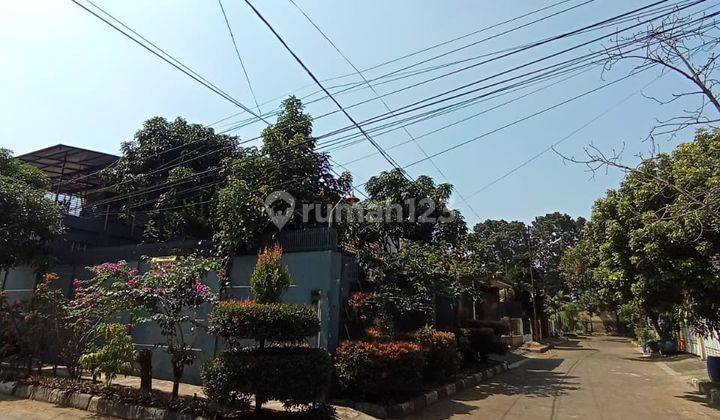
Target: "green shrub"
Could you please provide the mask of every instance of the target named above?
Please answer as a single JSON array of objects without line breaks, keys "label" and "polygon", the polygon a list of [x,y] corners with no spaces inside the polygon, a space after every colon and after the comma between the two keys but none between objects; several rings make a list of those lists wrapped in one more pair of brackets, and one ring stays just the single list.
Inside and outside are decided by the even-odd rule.
[{"label": "green shrub", "polygon": [[466,320],[462,322],[464,328],[489,328],[493,329],[495,335],[499,335],[508,334],[510,330],[510,326],[507,322],[499,320]]},{"label": "green shrub", "polygon": [[282,294],[290,287],[292,281],[287,269],[281,262],[282,253],[282,249],[279,244],[275,244],[272,248],[264,248],[258,255],[258,260],[250,279],[250,283],[255,299],[259,303],[275,303],[280,302]]},{"label": "green shrub", "polygon": [[371,400],[397,400],[409,397],[420,391],[422,383],[422,373],[424,365],[424,353],[418,344],[400,341],[386,342],[344,341],[337,350],[335,367],[338,379],[343,390],[350,393],[355,393],[364,398]]},{"label": "green shrub", "polygon": [[83,354],[80,359],[80,363],[84,368],[89,370],[93,375],[103,373],[108,386],[117,374],[132,374],[135,360],[135,350],[132,339],[127,332],[127,327],[124,325],[112,323],[101,325],[98,330],[101,338],[104,344],[99,350]]},{"label": "green shrub", "polygon": [[424,353],[425,357],[424,377],[428,379],[442,381],[457,371],[459,367],[458,352],[458,348],[455,334],[448,332],[437,331],[430,327],[426,327],[416,332],[412,335],[413,340],[420,346]]},{"label": "green shrub", "polygon": [[470,361],[477,361],[479,360],[486,361],[489,354],[503,354],[507,352],[507,345],[499,340],[495,334],[493,329],[489,328],[468,328],[459,330],[458,334],[461,351],[466,359]]},{"label": "green shrub", "polygon": [[293,347],[271,347],[260,353],[255,349],[231,349],[224,352],[218,357],[207,362],[203,369],[202,376],[205,393],[211,400],[219,404],[230,405],[242,400],[243,396],[254,395],[262,401],[279,400],[289,405],[306,404],[322,401],[329,388],[332,366],[329,354],[324,349]]},{"label": "green shrub", "polygon": [[242,339],[253,339],[259,342],[298,342],[309,336],[316,334],[320,331],[320,322],[315,309],[309,305],[301,305],[277,303],[271,304],[261,304],[246,300],[244,301],[227,301],[221,302],[214,306],[209,321],[209,328],[211,332],[220,336],[231,342]]}]

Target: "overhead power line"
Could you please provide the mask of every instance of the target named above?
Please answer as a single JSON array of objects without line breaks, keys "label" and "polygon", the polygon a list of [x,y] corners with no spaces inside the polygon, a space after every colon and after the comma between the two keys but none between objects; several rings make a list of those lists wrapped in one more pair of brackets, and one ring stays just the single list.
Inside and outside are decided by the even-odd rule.
[{"label": "overhead power line", "polygon": [[[146,50],[172,66],[197,82],[226,100],[239,107],[248,113],[270,125],[270,123],[262,116],[253,111],[236,99],[216,86],[203,77],[199,76],[195,71],[190,71],[188,66],[178,64],[177,60],[168,58],[162,50],[155,50],[134,37],[132,34],[125,31],[118,26],[76,0],[70,0],[75,4],[129,39]],[[100,10],[105,14],[109,16],[111,15],[98,6],[93,3],[93,6]],[[117,18],[112,18],[114,21],[119,22]]]},{"label": "overhead power line", "polygon": [[325,93],[352,123],[382,155],[392,166],[404,172],[400,167],[400,165],[388,154],[383,149],[380,145],[375,142],[355,120],[324,86],[314,74],[295,53],[273,27],[257,9],[253,5],[249,0],[244,0],[258,17],[270,30],[284,47],[294,58],[311,78]]},{"label": "overhead power line", "polygon": [[[380,100],[386,109],[395,117],[390,107],[384,99],[380,98],[378,93],[359,69],[355,65],[339,48],[329,37],[310,17],[294,0],[289,0],[300,12],[308,21],[352,68],[361,78],[368,87]],[[428,153],[425,150],[415,139],[406,127],[403,127],[403,130],[425,157],[429,157]],[[428,159],[437,172],[444,178],[446,182],[451,182],[445,174],[441,168],[431,159]],[[479,218],[479,215],[465,199],[460,191],[456,190],[458,195],[472,213]]]},{"label": "overhead power line", "polygon": [[222,0],[217,0],[220,8],[234,47],[235,52],[246,80],[247,84],[252,96],[257,109],[259,114],[262,112],[248,75],[246,68],[240,54],[230,23],[225,10],[222,3]]},{"label": "overhead power line", "polygon": [[[635,75],[637,73],[632,73],[621,78],[592,89],[535,112],[497,128],[465,141],[442,150],[431,155],[431,157],[436,157],[476,141],[520,123],[560,107],[581,98],[627,79]],[[406,168],[414,166],[426,160],[426,159],[420,159],[404,166]]]},{"label": "overhead power line", "polygon": [[[480,62],[414,83],[381,95],[381,97],[391,96],[458,73],[463,72],[488,63],[552,42],[606,27],[610,25],[635,19],[639,19],[649,13],[666,12],[650,19],[589,41],[550,56],[546,56],[522,66],[523,67],[553,58],[569,51],[574,50],[649,22],[703,2],[708,0],[697,0],[693,2],[680,1],[653,11],[656,6],[669,2],[671,0],[661,0],[574,30],[519,46],[503,50],[504,54],[498,55],[494,53],[484,54],[477,57],[495,56]],[[379,99],[371,98],[348,105],[344,109],[350,109]],[[340,112],[339,109],[316,116],[315,120]],[[233,129],[241,127],[248,123],[253,123],[252,119],[233,127]],[[442,67],[468,61],[463,59],[461,61],[444,65]],[[386,76],[380,76],[370,80],[371,83]],[[324,98],[320,98],[306,103],[309,105]],[[337,95],[345,92],[345,89],[334,93]],[[469,87],[465,85],[455,89],[457,90]],[[357,86],[363,82],[359,82],[350,86]],[[514,71],[519,68],[515,68],[508,71]]]},{"label": "overhead power line", "polygon": [[[399,57],[394,58],[361,70],[364,72],[373,70],[377,68],[383,67],[396,62],[440,47],[465,38],[484,32],[538,13],[568,2],[572,0],[560,0],[560,1],[526,13],[476,30],[471,32],[412,52]],[[354,75],[354,72],[341,75],[322,80],[324,82],[342,79]],[[242,114],[243,110],[229,115],[215,122],[207,125],[213,125]],[[283,95],[265,102],[261,106],[276,101],[288,95]],[[297,91],[305,89],[315,85],[314,82],[294,90]],[[322,92],[320,89],[314,93]]]},{"label": "overhead power line", "polygon": [[661,74],[639,89],[626,96],[620,101],[611,106],[595,116],[565,136],[554,142],[550,146],[535,154],[521,163],[485,185],[470,195],[469,199],[479,194],[518,171],[551,150],[574,136],[625,103],[633,97],[638,95],[644,90],[661,78]]}]

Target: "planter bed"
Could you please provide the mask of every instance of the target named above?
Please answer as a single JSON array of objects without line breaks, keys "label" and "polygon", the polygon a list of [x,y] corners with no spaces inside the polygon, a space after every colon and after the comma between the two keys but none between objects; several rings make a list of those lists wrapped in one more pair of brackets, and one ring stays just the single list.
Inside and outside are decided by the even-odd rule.
[{"label": "planter bed", "polygon": [[[10,395],[20,398],[30,399],[88,411],[103,415],[127,419],[152,419],[195,420],[221,418],[246,419],[259,418],[250,409],[250,399],[246,411],[230,411],[211,405],[207,398],[196,396],[181,396],[173,400],[168,393],[156,390],[149,394],[143,394],[138,389],[114,384],[108,388],[97,382],[40,376],[34,376],[8,381],[7,375],[4,379],[0,379],[0,394]],[[321,418],[321,413],[299,412],[266,409],[260,417],[285,418],[290,419]]]},{"label": "planter bed", "polygon": [[387,403],[356,401],[349,399],[340,399],[332,401],[332,404],[352,408],[378,418],[400,418],[416,412],[435,403],[441,399],[449,397],[462,390],[470,388],[510,368],[508,362],[504,362],[482,369],[478,366],[453,377],[454,381],[445,384],[430,387],[414,398],[399,402],[391,402]]}]

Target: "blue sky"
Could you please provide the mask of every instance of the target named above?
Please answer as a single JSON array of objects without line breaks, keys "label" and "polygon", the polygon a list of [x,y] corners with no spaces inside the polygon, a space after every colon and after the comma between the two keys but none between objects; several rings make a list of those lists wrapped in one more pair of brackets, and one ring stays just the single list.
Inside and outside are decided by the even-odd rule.
[{"label": "blue sky", "polygon": [[[0,17],[0,90],[0,145],[20,154],[60,142],[117,154],[121,141],[130,140],[145,119],[157,115],[207,124],[238,111],[236,106],[222,99],[114,31],[69,1],[40,0],[5,2]],[[677,115],[688,102],[662,106],[636,93],[623,103],[618,103],[658,77],[659,72],[647,72],[547,113],[434,158],[435,162],[459,192],[466,197],[600,114],[607,114],[557,147],[565,155],[582,156],[584,147],[591,143],[604,150],[625,147],[624,155],[629,163],[649,146],[643,141],[656,119]],[[296,0],[360,70],[376,64],[553,3],[549,1],[322,1]],[[216,0],[138,1],[95,0],[98,4],[249,107],[255,107]],[[551,151],[489,188],[468,199],[477,216],[460,200],[454,200],[470,224],[489,218],[528,220],[554,210],[588,217],[593,201],[621,180],[619,172],[599,173],[592,179],[581,165],[568,163]],[[223,1],[255,93],[261,103],[296,92],[300,96],[312,91],[309,78],[242,0]],[[602,75],[599,68],[418,141],[430,155],[602,84],[626,76],[629,66],[620,66]],[[255,1],[258,8],[318,77],[324,80],[353,70],[287,0]],[[568,31],[651,2],[596,0],[552,19],[478,45],[429,64],[441,63],[504,49]],[[525,62],[613,30],[609,29],[586,36],[560,41],[385,98],[393,109]],[[416,136],[514,97],[508,96],[407,128]],[[348,166],[358,184],[390,165],[378,155]],[[666,95],[688,87],[675,75],[665,75],[643,90],[648,95]],[[375,151],[367,141],[331,154],[340,164]],[[424,157],[413,142],[388,151],[403,166]],[[358,121],[387,111],[377,100],[349,110]],[[317,120],[314,133],[321,134],[349,124],[341,114]],[[371,77],[463,44],[457,43],[366,74]],[[410,175],[428,174],[440,182],[446,181],[428,161],[409,168]],[[401,129],[374,139],[386,148],[409,139]],[[345,106],[373,96],[365,90],[337,97]],[[235,132],[242,140],[258,135],[264,124],[257,123]],[[335,109],[329,100],[311,105],[307,110],[315,116]],[[422,77],[378,86],[380,94],[391,91]],[[535,16],[539,17],[584,1],[573,0]],[[509,25],[462,41],[468,42],[508,29]],[[678,140],[658,144],[664,150],[671,150]],[[264,112],[277,107],[279,99],[261,107]],[[599,43],[574,53],[581,54],[599,49]]]}]

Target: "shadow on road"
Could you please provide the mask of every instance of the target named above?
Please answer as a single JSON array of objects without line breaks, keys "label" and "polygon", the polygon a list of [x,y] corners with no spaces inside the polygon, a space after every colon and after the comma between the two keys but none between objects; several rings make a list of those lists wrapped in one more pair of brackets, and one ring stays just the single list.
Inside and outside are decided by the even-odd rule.
[{"label": "shadow on road", "polygon": [[720,408],[712,405],[708,403],[708,399],[705,395],[695,391],[691,392],[687,392],[683,395],[678,395],[675,397],[701,404],[703,406],[717,410],[720,415]]},{"label": "shadow on road", "polygon": [[595,348],[587,347],[582,345],[580,340],[570,339],[561,343],[554,345],[554,349],[558,350],[571,351],[578,351],[576,350],[585,351],[599,351]]},{"label": "shadow on road", "polygon": [[465,391],[455,395],[452,400],[446,402],[442,413],[439,418],[448,418],[456,415],[467,414],[477,409],[477,405],[466,404],[465,402],[476,402],[496,395],[519,396],[534,398],[539,397],[555,397],[564,395],[571,391],[579,389],[576,376],[568,375],[561,371],[555,372],[564,359],[533,359],[522,366],[522,368],[480,384],[474,388]]}]

